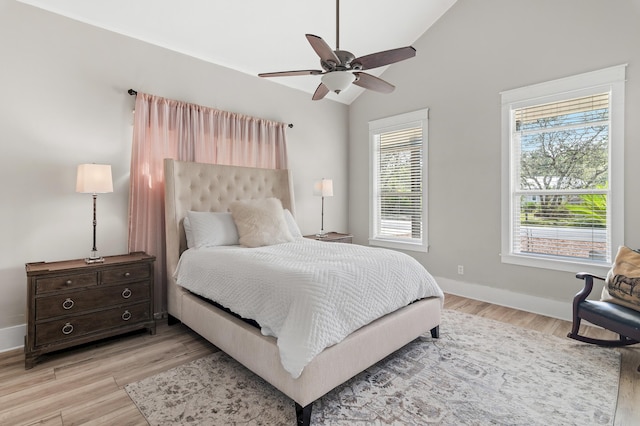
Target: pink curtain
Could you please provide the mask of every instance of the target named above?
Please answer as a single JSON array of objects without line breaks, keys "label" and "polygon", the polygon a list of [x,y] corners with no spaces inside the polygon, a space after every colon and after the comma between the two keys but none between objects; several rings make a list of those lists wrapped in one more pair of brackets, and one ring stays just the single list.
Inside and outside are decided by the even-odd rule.
[{"label": "pink curtain", "polygon": [[186,161],[268,168],[283,169],[287,167],[285,124],[159,97],[138,92],[136,99],[130,177],[129,224],[128,251],[143,251],[156,256],[154,297],[155,312],[166,312],[166,277],[164,219],[164,190],[163,159],[170,158]]}]

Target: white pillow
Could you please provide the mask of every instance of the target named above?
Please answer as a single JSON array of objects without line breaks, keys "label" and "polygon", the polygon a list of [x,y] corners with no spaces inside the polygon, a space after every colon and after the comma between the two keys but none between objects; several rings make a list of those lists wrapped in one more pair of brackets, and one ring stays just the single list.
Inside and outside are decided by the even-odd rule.
[{"label": "white pillow", "polygon": [[[230,212],[206,212],[188,211],[185,220],[188,219],[188,227],[190,227],[192,236],[192,241],[190,246],[189,237],[187,233],[187,243],[189,248],[193,247],[197,248],[226,245],[239,245],[239,239],[238,231]],[[187,226],[185,226],[185,234],[187,231]]]},{"label": "white pillow", "polygon": [[196,246],[195,245],[193,234],[188,216],[185,216],[183,220],[183,226],[185,233],[187,245],[188,248],[192,248]]},{"label": "white pillow", "polygon": [[276,198],[266,198],[266,199],[234,201],[230,206],[230,210],[238,231],[240,244],[247,247],[257,247],[278,244],[293,241],[293,238],[289,230],[286,222],[283,208],[280,200]]},{"label": "white pillow", "polygon": [[293,238],[302,238],[303,236],[291,212],[287,209],[285,209],[284,212],[285,220],[287,224],[289,231]]}]

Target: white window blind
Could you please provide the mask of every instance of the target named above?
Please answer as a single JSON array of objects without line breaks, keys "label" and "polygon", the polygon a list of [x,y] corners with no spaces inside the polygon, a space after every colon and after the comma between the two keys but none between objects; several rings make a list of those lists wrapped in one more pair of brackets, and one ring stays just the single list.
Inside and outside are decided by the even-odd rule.
[{"label": "white window blind", "polygon": [[581,271],[603,274],[609,268],[618,246],[624,243],[624,98],[625,65],[613,67],[502,92],[503,183],[502,188],[502,262],[574,272]]},{"label": "white window blind", "polygon": [[[426,237],[425,162],[426,112],[421,113],[422,120],[403,121],[403,120],[417,117],[405,116],[393,117],[398,120],[391,126],[370,126],[373,150],[372,179],[372,230],[370,239],[372,244],[417,250],[426,249]],[[389,124],[388,119],[376,124]]]},{"label": "white window blind", "polygon": [[513,252],[571,258],[600,260],[610,262],[611,240],[607,218],[609,190],[608,181],[609,157],[609,92],[557,102],[516,109],[512,112],[514,121],[512,139],[515,156],[514,160],[513,223]]}]

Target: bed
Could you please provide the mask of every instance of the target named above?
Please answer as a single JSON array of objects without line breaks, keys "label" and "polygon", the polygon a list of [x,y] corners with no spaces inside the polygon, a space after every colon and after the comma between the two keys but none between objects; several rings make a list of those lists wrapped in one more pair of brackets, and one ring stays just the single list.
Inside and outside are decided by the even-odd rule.
[{"label": "bed", "polygon": [[178,285],[174,276],[182,254],[188,248],[183,223],[189,211],[210,212],[227,212],[234,201],[251,199],[274,198],[280,200],[282,207],[295,214],[292,179],[289,171],[195,163],[166,159],[164,164],[165,180],[165,217],[168,314],[170,324],[180,321],[275,387],[294,401],[298,425],[310,425],[312,403],[326,393],[426,332],[431,332],[432,337],[438,337],[442,306],[441,297],[423,298],[381,317],[349,334],[345,339],[323,350],[304,366],[301,374],[295,378],[282,365],[276,337],[263,335],[260,329]]}]

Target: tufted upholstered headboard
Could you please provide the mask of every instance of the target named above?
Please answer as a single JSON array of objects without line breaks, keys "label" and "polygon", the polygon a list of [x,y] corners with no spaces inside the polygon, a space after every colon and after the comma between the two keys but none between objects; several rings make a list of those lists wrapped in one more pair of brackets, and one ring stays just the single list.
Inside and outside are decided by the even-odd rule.
[{"label": "tufted upholstered headboard", "polygon": [[186,239],[183,226],[183,220],[189,210],[218,212],[227,211],[232,201],[274,197],[280,199],[284,208],[289,209],[295,217],[292,178],[289,170],[268,169],[187,162],[170,159],[164,159],[165,190],[165,211],[167,299],[169,314],[181,319],[180,304],[176,302],[184,290],[177,285],[173,277],[180,255],[186,248]]}]

